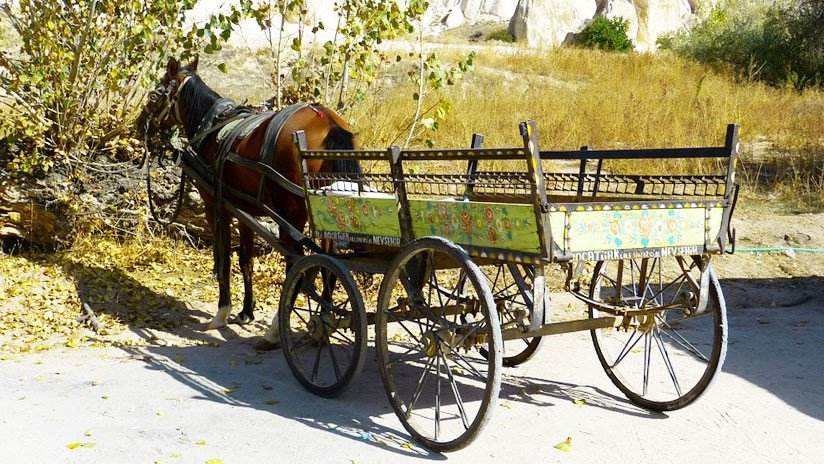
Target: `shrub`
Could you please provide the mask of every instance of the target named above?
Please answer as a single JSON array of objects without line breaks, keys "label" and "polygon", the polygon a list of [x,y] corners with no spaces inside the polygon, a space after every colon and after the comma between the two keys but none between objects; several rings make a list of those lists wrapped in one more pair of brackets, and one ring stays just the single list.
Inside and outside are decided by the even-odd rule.
[{"label": "shrub", "polygon": [[499,28],[490,32],[487,36],[487,40],[495,40],[510,43],[514,43],[515,39],[513,35],[509,32],[507,28]]},{"label": "shrub", "polygon": [[580,37],[583,44],[588,47],[611,51],[626,52],[633,50],[634,46],[632,42],[627,35],[629,25],[628,21],[620,17],[610,19],[602,16],[597,16],[587,27],[582,30]]},{"label": "shrub", "polygon": [[139,2],[128,0],[65,2],[54,0],[21,0],[15,4],[6,1],[0,8],[0,13],[10,24],[19,49],[0,53],[0,90],[6,97],[7,106],[0,121],[0,138],[23,148],[6,168],[38,174],[60,165],[64,166],[87,159],[96,149],[124,145],[119,139],[128,133],[128,123],[143,95],[142,88],[152,77],[158,61],[184,39],[181,27],[185,12],[194,6],[195,0],[158,0]]},{"label": "shrub", "polygon": [[803,0],[798,3],[776,3],[759,8],[738,0],[729,0],[719,3],[710,11],[706,18],[690,30],[670,35],[658,40],[658,46],[663,49],[671,49],[681,56],[717,66],[731,68],[744,78],[761,80],[775,86],[790,86],[799,90],[824,81],[824,40],[820,32],[820,25],[824,17],[824,0]]}]

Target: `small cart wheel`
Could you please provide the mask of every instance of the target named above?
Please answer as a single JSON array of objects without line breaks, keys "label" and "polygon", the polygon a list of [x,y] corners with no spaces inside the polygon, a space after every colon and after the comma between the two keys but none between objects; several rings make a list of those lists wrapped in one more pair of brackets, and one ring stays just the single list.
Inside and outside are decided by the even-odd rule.
[{"label": "small cart wheel", "polygon": [[280,337],[286,361],[297,380],[307,389],[317,395],[328,398],[338,396],[349,388],[362,369],[365,360],[367,336],[364,304],[352,276],[338,260],[325,255],[311,255],[298,260],[289,272],[280,298],[279,315]]},{"label": "small cart wheel", "polygon": [[650,410],[663,411],[679,409],[694,401],[707,388],[724,361],[727,344],[727,324],[725,300],[717,277],[709,262],[709,257],[677,257],[647,258],[597,262],[590,291],[590,298],[605,305],[601,306],[590,305],[590,317],[610,316],[609,308],[619,308],[617,326],[593,330],[592,337],[599,360],[612,381],[630,400]]},{"label": "small cart wheel", "polygon": [[[463,249],[443,238],[428,237],[413,241],[399,252],[382,282],[376,316],[376,343],[380,373],[391,404],[405,429],[426,447],[436,451],[450,451],[463,448],[474,440],[489,420],[493,405],[499,394],[501,378],[501,338],[500,327],[492,296],[484,275]],[[486,357],[480,355],[479,349],[486,350]]]},{"label": "small cart wheel", "polygon": [[[529,325],[531,310],[533,306],[533,282],[534,272],[531,266],[512,263],[502,263],[494,266],[486,266],[482,269],[486,275],[493,293],[493,298],[499,313],[502,330],[513,328],[522,328]],[[503,366],[512,367],[522,364],[532,358],[538,351],[541,345],[542,337],[530,337],[518,339],[503,341],[503,355],[502,362]],[[549,308],[549,295],[545,291],[545,308]],[[486,357],[486,351],[481,348],[480,353]]]}]

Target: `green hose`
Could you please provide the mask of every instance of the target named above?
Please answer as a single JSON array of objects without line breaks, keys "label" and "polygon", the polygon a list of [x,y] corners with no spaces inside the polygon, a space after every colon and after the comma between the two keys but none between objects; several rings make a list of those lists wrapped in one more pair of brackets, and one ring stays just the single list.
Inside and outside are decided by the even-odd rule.
[{"label": "green hose", "polygon": [[735,250],[737,252],[778,252],[789,251],[807,253],[824,253],[824,249],[803,248],[793,247],[776,247],[754,248],[748,248],[736,247]]}]

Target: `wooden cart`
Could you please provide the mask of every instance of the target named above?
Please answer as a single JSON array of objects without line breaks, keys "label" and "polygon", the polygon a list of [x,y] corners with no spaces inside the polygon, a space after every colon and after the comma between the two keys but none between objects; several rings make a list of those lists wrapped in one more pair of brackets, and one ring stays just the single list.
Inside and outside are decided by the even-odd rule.
[{"label": "wooden cart", "polygon": [[[522,364],[536,352],[544,335],[590,330],[597,355],[611,381],[632,401],[648,409],[663,411],[684,407],[703,393],[722,364],[726,353],[727,325],[724,297],[710,259],[735,243],[729,224],[736,198],[735,168],[738,149],[738,126],[728,125],[724,146],[680,149],[540,151],[534,121],[520,124],[523,145],[515,148],[482,148],[482,136],[473,137],[471,148],[454,150],[309,151],[302,133],[293,134],[303,160],[351,158],[370,168],[365,174],[304,173],[304,191],[313,240],[334,239],[338,253],[315,253],[297,260],[288,273],[280,300],[278,320],[284,355],[299,383],[316,394],[332,398],[349,388],[365,362],[370,325],[374,327],[378,364],[388,398],[405,429],[428,448],[439,451],[457,450],[473,441],[487,423],[500,389],[502,367]],[[566,288],[589,307],[586,317],[570,320],[553,317],[545,277],[552,266],[566,272]],[[678,159],[716,169],[716,175],[621,175],[612,173],[610,163],[620,158],[656,168],[664,160]],[[353,273],[383,275],[375,310],[367,309]]]}]

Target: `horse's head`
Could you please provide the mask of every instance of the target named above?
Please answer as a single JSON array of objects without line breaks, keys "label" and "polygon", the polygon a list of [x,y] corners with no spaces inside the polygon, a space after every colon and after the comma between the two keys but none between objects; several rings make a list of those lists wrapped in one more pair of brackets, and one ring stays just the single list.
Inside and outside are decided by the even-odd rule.
[{"label": "horse's head", "polygon": [[196,74],[198,62],[197,56],[187,66],[182,66],[173,56],[168,62],[165,74],[155,88],[149,92],[147,101],[136,121],[137,130],[142,135],[151,135],[161,129],[183,124],[183,118],[179,102],[181,91],[192,76]]}]

